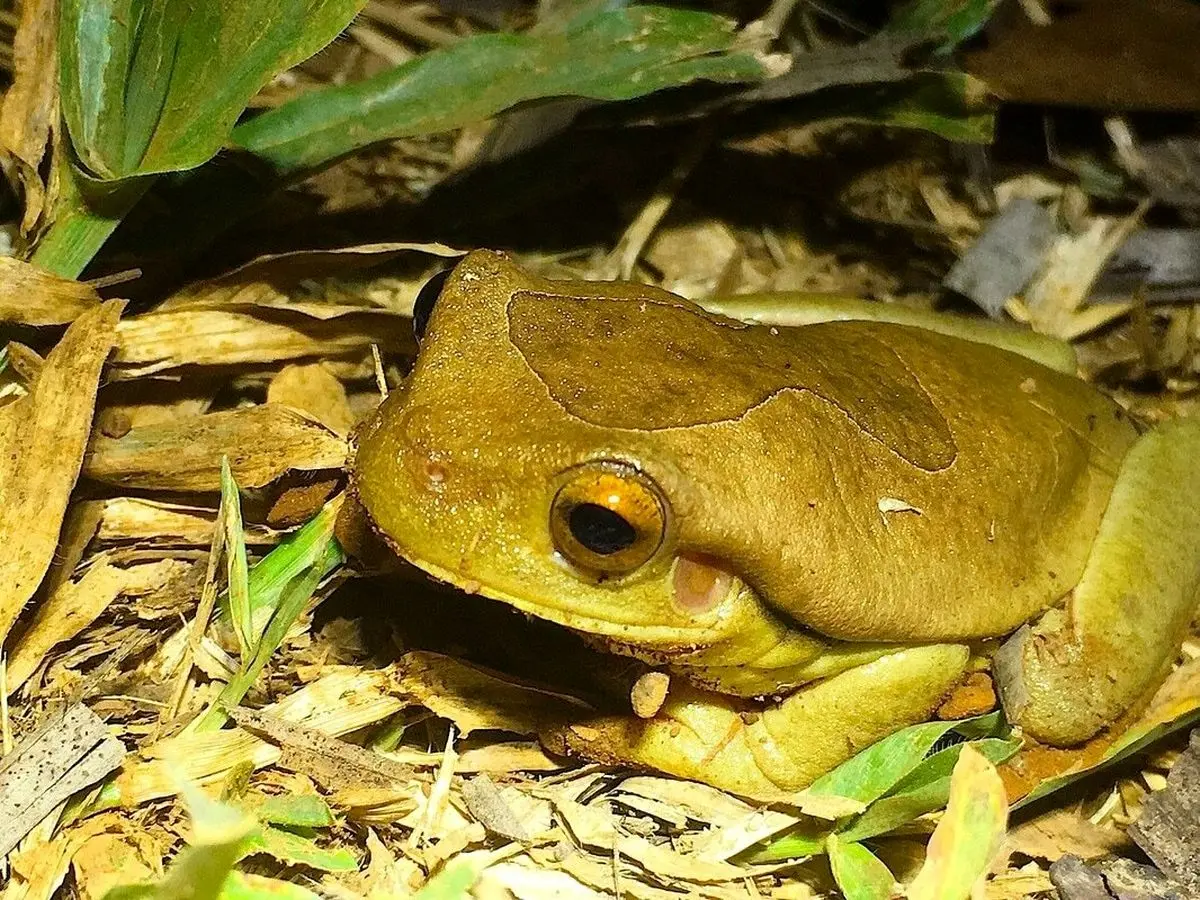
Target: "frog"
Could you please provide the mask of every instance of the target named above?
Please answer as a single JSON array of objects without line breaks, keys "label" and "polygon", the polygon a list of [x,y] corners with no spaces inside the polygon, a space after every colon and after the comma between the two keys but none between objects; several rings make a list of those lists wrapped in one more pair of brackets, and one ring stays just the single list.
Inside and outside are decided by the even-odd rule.
[{"label": "frog", "polygon": [[1200,422],[1178,419],[1148,427],[1078,374],[1070,345],[1014,326],[860,300],[806,306],[797,321],[791,302],[693,301],[641,283],[551,280],[528,273],[500,251],[474,250],[460,260],[434,294],[412,371],[356,435],[350,489],[392,551],[435,578],[574,631],[605,650],[668,676],[665,700],[636,714],[599,713],[542,733],[549,749],[607,763],[667,773],[764,801],[795,796],[848,757],[902,728],[930,720],[974,672],[989,673],[1004,717],[1028,740],[1060,748],[1088,742],[1145,701],[1170,670],[1195,613],[1200,581]]}]

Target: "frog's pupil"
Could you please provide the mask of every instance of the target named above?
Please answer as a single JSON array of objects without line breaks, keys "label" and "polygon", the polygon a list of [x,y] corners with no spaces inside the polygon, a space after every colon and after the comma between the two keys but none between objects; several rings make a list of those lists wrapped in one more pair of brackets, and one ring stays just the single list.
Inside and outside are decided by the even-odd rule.
[{"label": "frog's pupil", "polygon": [[637,536],[636,529],[620,514],[604,506],[590,503],[582,503],[573,507],[568,514],[568,522],[571,533],[579,543],[592,552],[602,555],[610,555],[630,547],[635,543]]}]

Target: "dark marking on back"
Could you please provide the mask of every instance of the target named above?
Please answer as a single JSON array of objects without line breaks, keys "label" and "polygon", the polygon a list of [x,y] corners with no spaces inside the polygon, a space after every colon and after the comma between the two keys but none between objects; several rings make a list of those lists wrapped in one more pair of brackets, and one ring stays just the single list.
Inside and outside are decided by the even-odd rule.
[{"label": "dark marking on back", "polygon": [[951,465],[958,451],[946,421],[922,385],[892,348],[866,330],[819,326],[785,329],[746,325],[709,314],[683,301],[671,303],[648,299],[582,298],[527,291],[514,293],[507,310],[510,339],[555,401],[569,414],[596,426],[649,431],[733,421],[785,390],[806,392],[837,408],[866,433],[915,466],[932,472]]}]

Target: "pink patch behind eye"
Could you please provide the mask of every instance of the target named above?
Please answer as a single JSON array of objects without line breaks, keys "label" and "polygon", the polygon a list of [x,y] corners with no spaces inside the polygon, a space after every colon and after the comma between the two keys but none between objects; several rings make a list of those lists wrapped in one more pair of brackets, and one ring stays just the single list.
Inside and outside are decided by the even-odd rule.
[{"label": "pink patch behind eye", "polygon": [[734,576],[717,564],[717,559],[701,556],[680,556],[677,561],[673,577],[674,600],[682,610],[692,613],[702,613],[710,610],[728,595]]}]

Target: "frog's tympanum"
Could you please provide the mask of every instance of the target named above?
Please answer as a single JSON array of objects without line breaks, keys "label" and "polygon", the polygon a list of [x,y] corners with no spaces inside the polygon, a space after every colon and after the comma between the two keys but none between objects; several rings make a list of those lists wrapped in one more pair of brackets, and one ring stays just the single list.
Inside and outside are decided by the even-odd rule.
[{"label": "frog's tympanum", "polygon": [[971,672],[990,666],[1007,718],[1039,741],[1064,747],[1087,740],[1144,699],[1168,671],[1194,612],[1200,580],[1200,424],[1180,421],[1143,432],[1114,402],[1075,377],[1054,345],[1007,329],[879,321],[878,311],[795,327],[740,323],[648,285],[549,281],[529,276],[500,254],[475,251],[456,266],[435,304],[413,373],[359,436],[354,486],[375,525],[399,554],[435,576],[590,636],[611,650],[658,666],[672,675],[667,702],[650,718],[603,717],[557,732],[552,743],[595,759],[656,768],[764,799],[790,794],[872,742],[904,726],[930,719]]}]

